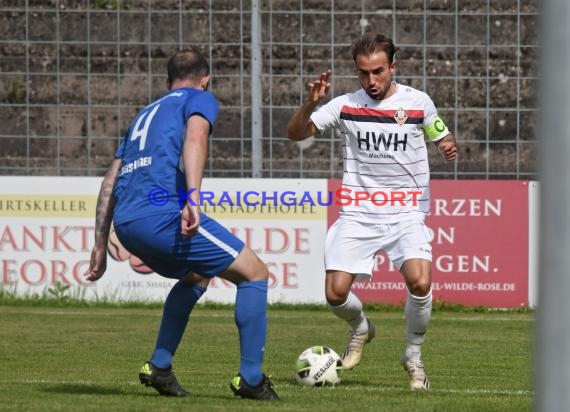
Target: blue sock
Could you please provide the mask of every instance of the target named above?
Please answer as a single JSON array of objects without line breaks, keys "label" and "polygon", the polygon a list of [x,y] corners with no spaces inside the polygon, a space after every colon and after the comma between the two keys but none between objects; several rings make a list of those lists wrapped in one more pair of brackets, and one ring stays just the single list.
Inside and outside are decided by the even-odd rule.
[{"label": "blue sock", "polygon": [[201,286],[189,286],[179,281],[172,288],[165,302],[163,312],[160,328],[156,343],[155,349],[150,360],[152,364],[159,368],[165,369],[170,367],[175,353],[184,333],[191,312],[195,304],[206,290],[206,288]]},{"label": "blue sock", "polygon": [[263,359],[265,347],[267,324],[267,294],[268,284],[267,280],[260,281],[242,282],[237,286],[237,290],[235,308],[235,321],[239,331],[240,349],[240,374],[250,386],[257,386],[262,380],[262,375],[261,366]]}]

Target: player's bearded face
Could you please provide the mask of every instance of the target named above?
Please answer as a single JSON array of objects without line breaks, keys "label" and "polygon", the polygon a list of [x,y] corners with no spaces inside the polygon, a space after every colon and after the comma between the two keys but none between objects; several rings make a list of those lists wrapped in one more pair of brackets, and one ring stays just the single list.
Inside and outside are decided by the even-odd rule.
[{"label": "player's bearded face", "polygon": [[390,64],[387,55],[384,51],[379,51],[369,55],[361,54],[356,56],[356,64],[358,75],[361,85],[368,95],[375,100],[383,100],[390,89],[392,82],[392,73],[396,64]]}]

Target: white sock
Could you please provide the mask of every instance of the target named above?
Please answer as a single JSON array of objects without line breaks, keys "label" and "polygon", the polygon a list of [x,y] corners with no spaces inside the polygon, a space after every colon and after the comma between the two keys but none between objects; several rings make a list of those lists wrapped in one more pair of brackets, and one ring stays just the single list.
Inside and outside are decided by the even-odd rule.
[{"label": "white sock", "polygon": [[349,292],[347,299],[343,304],[337,306],[329,305],[330,308],[336,316],[346,321],[355,333],[360,334],[366,333],[368,330],[368,323],[363,311],[363,305],[359,298],[353,293]]},{"label": "white sock", "polygon": [[429,322],[431,316],[432,302],[432,295],[431,290],[425,297],[417,297],[408,292],[408,296],[405,307],[405,316],[407,324],[407,336],[408,344],[406,350],[406,356],[420,359],[419,358],[421,354],[421,345],[424,341]]}]

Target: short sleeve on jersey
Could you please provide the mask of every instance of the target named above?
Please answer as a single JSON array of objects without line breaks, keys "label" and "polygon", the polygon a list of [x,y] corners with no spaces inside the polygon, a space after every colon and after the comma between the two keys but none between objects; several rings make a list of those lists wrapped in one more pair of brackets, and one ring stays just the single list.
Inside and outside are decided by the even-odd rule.
[{"label": "short sleeve on jersey", "polygon": [[186,119],[195,114],[201,115],[203,117],[210,123],[211,128],[213,128],[217,118],[218,112],[218,103],[214,96],[210,93],[205,91],[200,91],[189,100],[189,104],[185,107],[184,115]]},{"label": "short sleeve on jersey", "polygon": [[435,141],[439,140],[448,134],[448,128],[440,117],[436,116],[433,122],[423,129],[427,139],[431,141]]},{"label": "short sleeve on jersey", "polygon": [[117,150],[114,155],[115,159],[116,158],[122,159],[125,155],[127,139],[130,133],[130,128],[122,139]]},{"label": "short sleeve on jersey", "polygon": [[341,98],[339,97],[330,101],[313,112],[310,117],[311,121],[315,124],[316,128],[321,132],[332,127],[337,127],[339,122],[340,116],[339,100]]},{"label": "short sleeve on jersey", "polygon": [[425,96],[424,121],[422,127],[426,137],[430,141],[437,141],[446,136],[449,132],[447,127],[443,121],[439,116],[432,100],[426,94]]}]

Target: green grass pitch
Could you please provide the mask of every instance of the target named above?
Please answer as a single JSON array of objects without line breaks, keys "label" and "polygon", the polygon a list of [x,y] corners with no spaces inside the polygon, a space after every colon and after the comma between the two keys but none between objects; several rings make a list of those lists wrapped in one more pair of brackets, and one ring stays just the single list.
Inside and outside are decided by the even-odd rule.
[{"label": "green grass pitch", "polygon": [[192,410],[217,411],[394,411],[531,411],[533,406],[532,367],[533,313],[435,311],[422,354],[432,387],[431,392],[409,392],[407,376],[398,363],[405,343],[405,325],[402,311],[370,310],[368,315],[377,328],[377,338],[367,345],[361,364],[352,371],[343,371],[341,384],[333,388],[305,388],[298,385],[293,375],[295,359],[302,350],[313,345],[328,345],[341,354],[348,335],[346,326],[325,309],[270,307],[264,370],[270,376],[282,400],[271,404],[235,398],[229,388],[229,382],[238,370],[238,339],[231,308],[199,306],[195,309],[175,360],[174,369],[182,385],[191,392],[192,397],[176,399],[163,397],[138,383],[138,370],[150,355],[162,312],[159,308],[25,306],[1,305],[0,310],[0,411],[169,411]]}]

